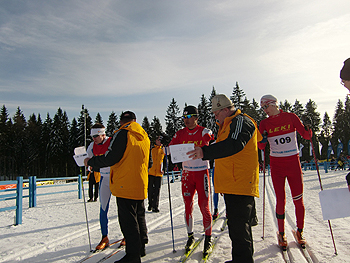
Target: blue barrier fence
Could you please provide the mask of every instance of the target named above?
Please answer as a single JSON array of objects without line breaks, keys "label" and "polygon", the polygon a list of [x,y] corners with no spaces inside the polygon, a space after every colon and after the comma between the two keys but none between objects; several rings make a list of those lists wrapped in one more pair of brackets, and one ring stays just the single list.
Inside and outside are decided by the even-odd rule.
[{"label": "blue barrier fence", "polygon": [[[29,198],[29,208],[36,207],[37,203],[37,196],[40,196],[53,194],[57,194],[78,191],[78,199],[82,199],[82,191],[83,187],[82,182],[83,177],[81,175],[73,177],[51,178],[41,178],[37,180],[36,176],[29,177],[29,179],[23,180],[23,177],[17,177],[17,181],[0,181],[0,185],[16,185],[16,188],[6,189],[0,190],[0,201],[12,200],[15,199],[17,205],[0,208],[0,212],[11,210],[16,210],[15,225],[23,224],[22,223],[23,198]],[[37,188],[60,187],[68,186],[69,185],[59,184],[40,185],[40,182],[44,182],[49,182],[61,181],[70,182],[77,182],[77,190],[71,190],[55,191],[44,193],[37,194]],[[23,187],[23,183],[29,183],[29,187]],[[24,190],[28,190],[28,195],[23,195]]]}]

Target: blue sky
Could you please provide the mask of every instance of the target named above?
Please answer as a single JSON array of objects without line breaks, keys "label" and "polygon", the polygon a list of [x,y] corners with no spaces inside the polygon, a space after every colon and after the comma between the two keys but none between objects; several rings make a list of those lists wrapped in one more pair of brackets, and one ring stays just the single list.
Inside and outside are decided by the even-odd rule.
[{"label": "blue sky", "polygon": [[31,113],[40,114],[44,120],[48,111],[52,117],[59,107],[66,111],[70,120],[78,116],[83,103],[93,119],[99,111],[106,125],[109,114],[113,111],[118,114],[125,110],[135,111],[140,123],[145,115],[151,120],[156,115],[163,123],[167,107],[174,97],[182,111],[184,104],[198,105],[202,94],[209,98],[213,85],[218,93],[230,94],[237,81],[249,100],[257,99],[266,94],[272,94],[282,101],[287,100],[293,104],[297,98],[304,106],[310,98],[317,103],[322,118],[326,110],[332,118],[338,98],[344,101],[347,91],[340,83],[339,72],[345,59],[350,57],[350,0],[305,0],[223,1],[195,0],[191,1],[141,0],[107,1],[71,0],[67,1],[1,0],[0,8],[0,103],[6,105],[11,118],[19,105],[27,119]]}]

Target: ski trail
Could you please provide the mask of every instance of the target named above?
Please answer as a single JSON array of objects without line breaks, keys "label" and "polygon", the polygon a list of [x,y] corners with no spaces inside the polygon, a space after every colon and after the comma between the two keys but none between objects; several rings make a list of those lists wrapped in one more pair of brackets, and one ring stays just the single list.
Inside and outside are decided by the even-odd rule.
[{"label": "ski trail", "polygon": [[[68,243],[77,239],[80,240],[77,244],[81,244],[81,238],[87,236],[87,231],[86,227],[82,227],[82,229],[68,233],[68,234],[58,237],[56,239],[45,242],[38,243],[31,247],[26,249],[22,249],[19,253],[17,251],[15,255],[10,254],[2,257],[0,262],[6,262],[12,260],[24,260],[27,258],[32,258],[44,252],[49,251],[55,250],[55,247]],[[165,214],[146,224],[150,232],[155,229],[160,225],[168,221],[170,216],[170,212]],[[94,223],[89,223],[89,228],[90,234],[95,231],[100,231],[100,222]],[[184,208],[182,205],[173,209],[173,217],[183,214]],[[109,220],[108,226],[110,226],[118,223],[118,217]],[[160,201],[160,204],[168,203],[169,201],[168,199]],[[181,196],[177,196],[172,199],[172,201],[178,199],[183,197]]]}]

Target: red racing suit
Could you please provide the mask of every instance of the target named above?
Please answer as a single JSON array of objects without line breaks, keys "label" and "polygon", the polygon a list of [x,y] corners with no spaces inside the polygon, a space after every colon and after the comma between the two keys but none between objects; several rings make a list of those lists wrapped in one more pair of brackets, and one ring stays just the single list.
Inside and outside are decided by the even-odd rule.
[{"label": "red racing suit", "polygon": [[[182,162],[183,170],[181,184],[182,182],[182,191],[185,207],[185,220],[188,233],[193,233],[193,223],[194,221],[192,216],[193,206],[193,200],[196,190],[198,194],[198,204],[203,217],[203,224],[206,235],[211,235],[212,229],[211,222],[212,224],[212,219],[209,207],[210,186],[209,173],[209,161],[200,159]],[[178,131],[174,136],[169,145],[193,143],[197,146],[201,147],[205,145],[209,145],[209,141],[214,140],[214,137],[211,130],[198,125],[193,129],[191,130],[186,127]]]},{"label": "red racing suit", "polygon": [[[310,140],[310,135],[300,120],[294,113],[288,113],[281,110],[278,115],[271,116],[261,121],[259,129],[262,135],[265,131],[268,133],[268,139],[270,146],[270,161],[271,175],[276,197],[276,215],[278,223],[279,232],[284,232],[285,204],[286,204],[285,183],[286,178],[287,178],[295,207],[296,219],[298,228],[303,229],[304,225],[305,209],[303,201],[303,182],[302,171],[299,158],[299,152],[297,142],[296,130],[304,139]],[[266,144],[259,142],[257,146],[261,149],[264,149]]]}]

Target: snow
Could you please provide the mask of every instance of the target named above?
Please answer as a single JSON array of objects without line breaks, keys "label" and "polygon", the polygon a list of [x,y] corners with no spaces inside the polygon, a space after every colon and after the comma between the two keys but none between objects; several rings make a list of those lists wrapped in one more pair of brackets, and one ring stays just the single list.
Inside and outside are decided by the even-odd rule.
[{"label": "snow", "polygon": [[[15,210],[0,212],[0,262],[77,262],[88,255],[90,250],[83,199],[78,199],[78,192],[67,193],[38,196],[36,208],[28,208],[28,198],[24,199],[23,224],[14,227]],[[323,220],[319,199],[320,185],[316,171],[304,171],[304,201],[306,208],[305,228],[304,234],[314,254],[320,262],[350,262],[350,252],[349,248],[350,230],[348,218],[342,218],[331,220],[331,224],[338,255],[336,255],[331,236],[328,221]],[[169,199],[167,182],[161,187],[160,213],[145,212],[149,234],[149,243],[146,247],[147,255],[142,258],[142,262],[177,262],[183,253],[183,248],[187,239],[187,235],[183,217],[184,207],[181,195],[181,182],[170,183],[171,193],[171,199],[176,253],[173,253],[172,233],[169,212]],[[254,248],[255,252],[254,256],[255,262],[282,262],[282,255],[276,244],[276,236],[277,226],[274,209],[275,205],[275,199],[270,176],[266,173],[265,219],[263,240],[263,174],[260,173],[260,198],[256,198],[256,202],[259,224],[253,228]],[[213,228],[213,235],[220,237],[208,262],[223,262],[231,259],[231,244],[227,229],[222,232],[220,228],[223,221],[223,215]],[[287,193],[286,216],[286,231],[291,253],[297,262],[306,262],[300,250],[294,241],[291,230],[295,228],[294,206],[290,196],[289,187],[286,185]],[[99,223],[99,202],[86,203],[92,249],[98,244],[101,238]],[[346,188],[345,176],[348,171],[331,171],[327,173],[320,171],[324,189]],[[122,237],[119,227],[115,200],[113,196],[110,203],[109,220],[109,237],[111,241],[116,240]],[[198,206],[195,200],[194,212],[195,226],[195,236],[200,237],[203,230],[202,219]],[[187,262],[199,262],[203,243]],[[37,188],[38,194],[50,191],[62,191],[61,187],[53,188]],[[125,255],[123,250],[104,262],[113,262]],[[0,202],[1,207],[14,205],[11,200]],[[220,196],[219,205],[219,210],[224,211],[224,200]],[[97,262],[101,252],[85,262]],[[77,188],[76,184],[70,183],[64,190]],[[103,252],[109,253],[114,250],[110,248]],[[87,185],[85,184],[85,195],[87,198]],[[145,205],[147,207],[147,199]]]}]

